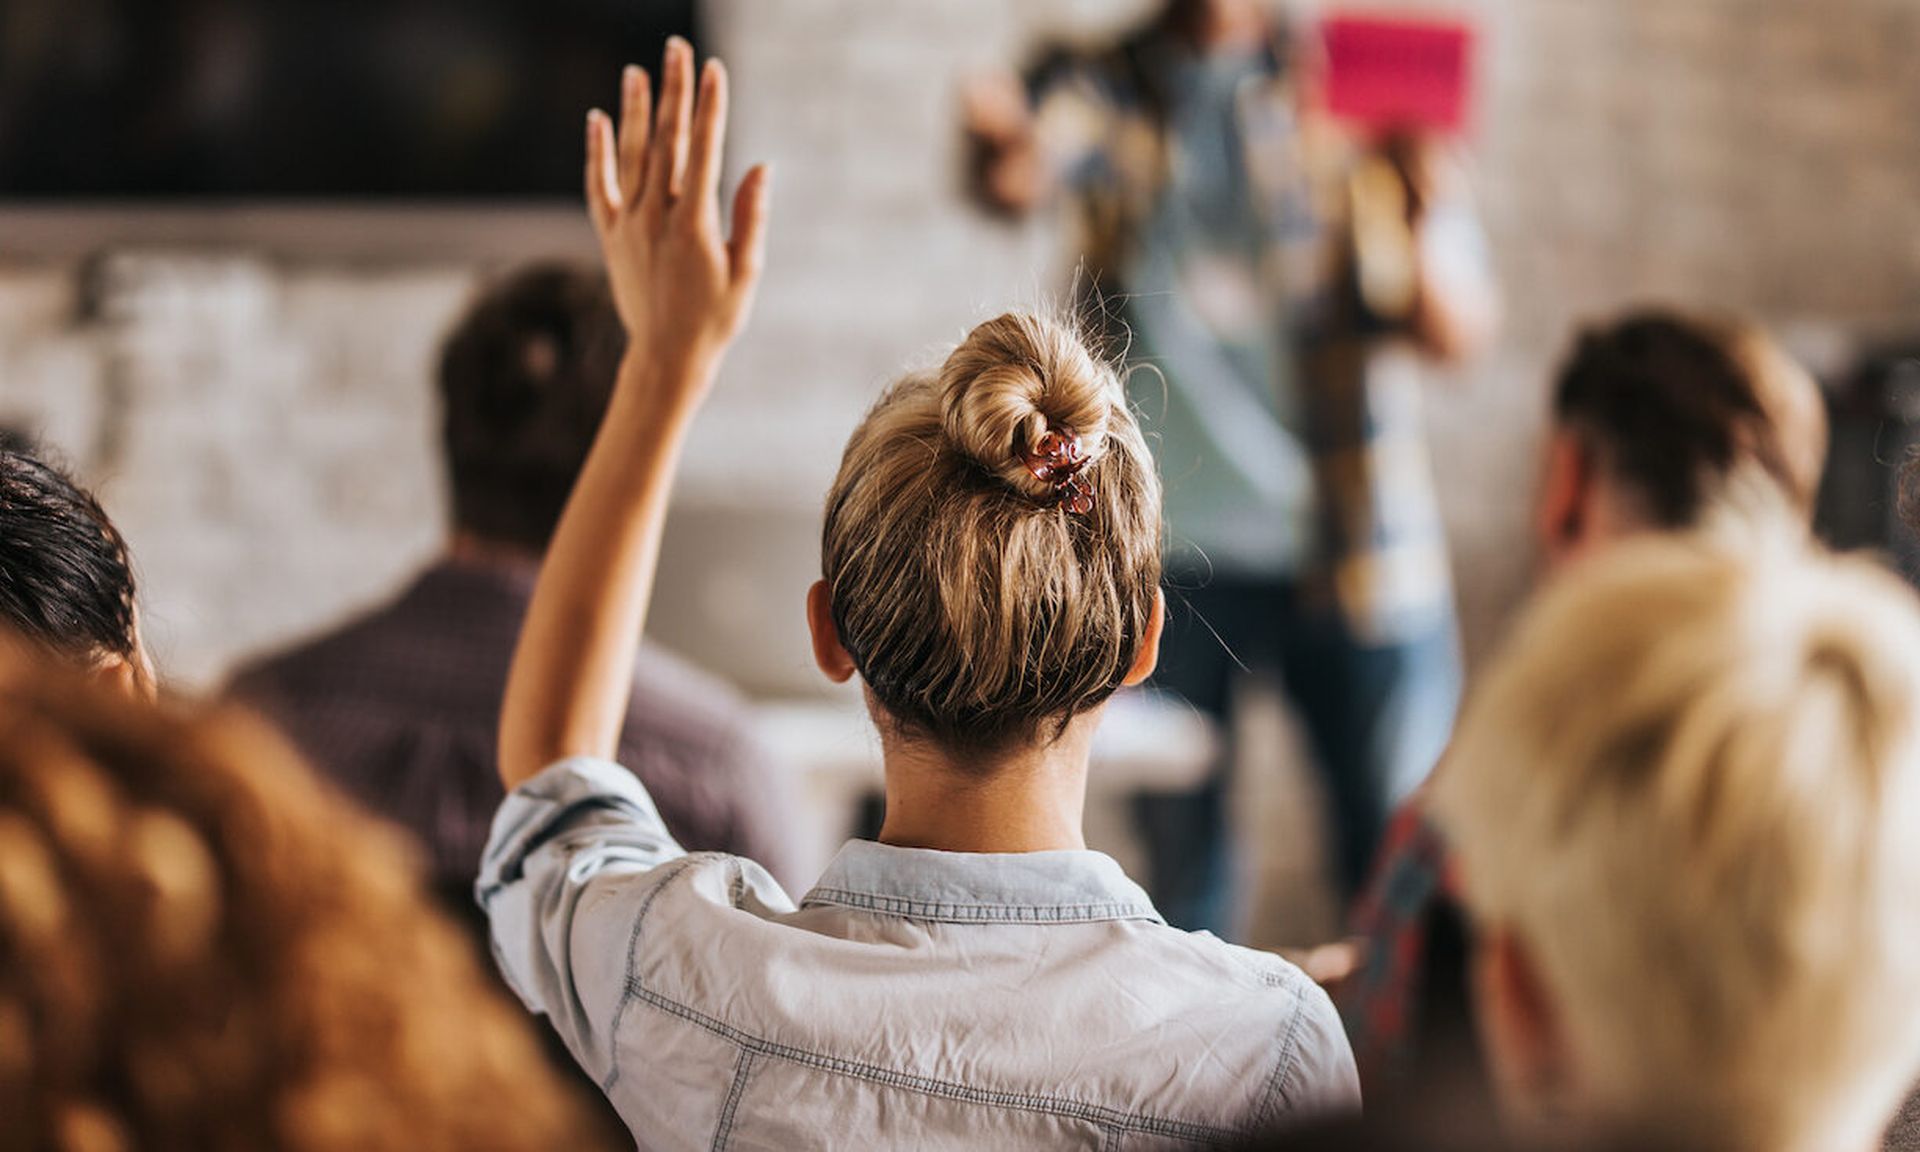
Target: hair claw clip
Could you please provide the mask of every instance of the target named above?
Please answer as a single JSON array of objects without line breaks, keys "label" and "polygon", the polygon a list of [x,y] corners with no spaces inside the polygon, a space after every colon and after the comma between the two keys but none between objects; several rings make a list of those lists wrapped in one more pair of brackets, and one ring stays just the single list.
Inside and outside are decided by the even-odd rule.
[{"label": "hair claw clip", "polygon": [[1091,485],[1081,473],[1091,461],[1078,436],[1072,429],[1063,427],[1045,432],[1025,456],[1024,464],[1035,477],[1053,486],[1060,505],[1070,513],[1083,515],[1091,511],[1094,503]]}]

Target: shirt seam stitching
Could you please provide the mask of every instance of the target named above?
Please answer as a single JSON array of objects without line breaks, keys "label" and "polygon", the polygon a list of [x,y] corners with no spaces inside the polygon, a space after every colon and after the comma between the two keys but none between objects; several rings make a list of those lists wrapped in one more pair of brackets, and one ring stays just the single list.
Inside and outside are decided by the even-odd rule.
[{"label": "shirt seam stitching", "polygon": [[610,1026],[608,1042],[610,1051],[609,1071],[601,1086],[603,1093],[610,1094],[621,1073],[619,1037],[621,1026],[634,998],[634,990],[640,987],[636,973],[640,936],[645,919],[658,896],[684,872],[693,861],[693,857],[683,856],[676,861],[662,867],[668,870],[641,904],[636,914],[629,936],[624,993]]},{"label": "shirt seam stitching", "polygon": [[1214,1144],[1223,1143],[1233,1135],[1230,1129],[1134,1113],[1045,1094],[982,1089],[813,1052],[758,1037],[652,991],[635,979],[629,985],[629,999],[640,999],[658,1009],[688,1021],[759,1056],[770,1057],[887,1086],[958,1101],[1078,1119],[1098,1126]]},{"label": "shirt seam stitching", "polygon": [[1297,1055],[1298,1036],[1305,1013],[1305,1001],[1297,982],[1280,973],[1266,977],[1265,982],[1271,987],[1287,986],[1294,994],[1294,1010],[1291,1021],[1282,1040],[1279,1056],[1263,1090],[1262,1104],[1256,1114],[1256,1127],[1266,1127],[1280,1115],[1282,1107],[1289,1104],[1286,1081]]},{"label": "shirt seam stitching", "polygon": [[1151,905],[1128,901],[1111,901],[1040,905],[981,902],[968,903],[921,900],[841,889],[815,887],[803,901],[803,906],[830,905],[961,923],[986,922],[1062,922],[1128,919],[1161,919]]},{"label": "shirt seam stitching", "polygon": [[738,1104],[743,1094],[745,1085],[755,1060],[755,1053],[742,1045],[731,1087],[724,1104],[711,1148],[712,1152],[723,1152],[730,1140],[737,1113]]}]

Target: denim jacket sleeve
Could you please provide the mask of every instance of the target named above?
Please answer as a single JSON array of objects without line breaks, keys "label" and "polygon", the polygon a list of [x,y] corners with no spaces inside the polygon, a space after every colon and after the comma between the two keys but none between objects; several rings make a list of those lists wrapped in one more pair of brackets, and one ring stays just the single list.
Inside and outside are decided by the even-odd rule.
[{"label": "denim jacket sleeve", "polygon": [[476,898],[489,920],[492,952],[508,983],[532,1011],[547,1016],[577,1059],[596,1077],[604,1074],[611,1059],[610,1029],[623,994],[638,926],[651,897],[679,870],[668,866],[687,855],[665,828],[650,796],[632,773],[611,762],[579,757],[556,764],[509,793],[495,817],[476,883]]}]

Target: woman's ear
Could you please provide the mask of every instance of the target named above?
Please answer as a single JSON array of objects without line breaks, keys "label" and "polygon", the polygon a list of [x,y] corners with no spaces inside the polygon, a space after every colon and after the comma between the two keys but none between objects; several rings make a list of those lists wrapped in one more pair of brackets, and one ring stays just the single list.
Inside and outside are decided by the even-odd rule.
[{"label": "woman's ear", "polygon": [[854,675],[857,669],[851,656],[841,643],[831,609],[831,593],[825,580],[818,580],[810,587],[807,598],[807,614],[815,661],[821,671],[834,683],[845,683]]},{"label": "woman's ear", "polygon": [[1494,1087],[1503,1107],[1515,1120],[1526,1123],[1557,1115],[1575,1086],[1574,1060],[1557,1011],[1528,950],[1509,930],[1487,927],[1476,940],[1474,962],[1474,1005]]},{"label": "woman's ear", "polygon": [[140,652],[133,658],[118,654],[110,654],[96,661],[87,674],[95,681],[136,700],[151,702],[158,698],[152,672],[144,653]]},{"label": "woman's ear", "polygon": [[1542,555],[1551,566],[1556,566],[1576,552],[1587,537],[1587,521],[1594,477],[1589,451],[1574,432],[1563,428],[1556,428],[1549,433],[1536,512],[1536,531]]},{"label": "woman's ear", "polygon": [[1138,685],[1148,679],[1156,670],[1166,614],[1166,604],[1163,590],[1156,589],[1152,615],[1133,664],[1122,682],[1126,686]]}]

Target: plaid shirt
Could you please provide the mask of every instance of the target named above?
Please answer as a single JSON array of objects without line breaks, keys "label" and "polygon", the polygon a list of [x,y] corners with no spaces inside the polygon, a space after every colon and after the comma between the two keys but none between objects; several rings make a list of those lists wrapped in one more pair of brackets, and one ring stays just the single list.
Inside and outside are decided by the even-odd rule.
[{"label": "plaid shirt", "polygon": [[[1289,390],[1299,415],[1295,427],[1278,430],[1305,460],[1311,487],[1306,572],[1284,572],[1337,602],[1358,637],[1385,644],[1424,633],[1452,618],[1450,569],[1426,446],[1418,364],[1408,339],[1361,308],[1352,268],[1349,214],[1355,151],[1323,121],[1302,116],[1285,38],[1278,32],[1234,102],[1240,163],[1264,223],[1265,251],[1253,254],[1259,272],[1253,309],[1288,346],[1283,380],[1249,382],[1252,389]],[[1042,146],[1069,192],[1091,287],[1104,294],[1161,290],[1162,285],[1138,283],[1143,243],[1183,148],[1165,125],[1179,46],[1168,29],[1158,23],[1101,52],[1054,52],[1027,80]],[[1420,244],[1444,243],[1454,259],[1485,259],[1470,208],[1434,204]],[[1160,363],[1170,390],[1201,389],[1196,377],[1215,368],[1168,359]],[[1196,455],[1180,447],[1181,467],[1169,468],[1167,434],[1159,435],[1171,506],[1177,507],[1184,462]],[[1279,501],[1247,534],[1287,532],[1285,501]],[[1215,561],[1232,564],[1230,538],[1215,546]],[[1217,411],[1219,397],[1194,394],[1192,405]],[[1236,448],[1215,444],[1211,456],[1233,456]],[[1174,533],[1187,535],[1175,513]]]},{"label": "plaid shirt", "polygon": [[1339,1003],[1366,1090],[1370,1092],[1407,1076],[1413,1067],[1422,997],[1434,991],[1426,986],[1430,963],[1428,932],[1436,910],[1457,903],[1457,883],[1444,839],[1425,811],[1419,792],[1403,805],[1387,828],[1373,878],[1356,907],[1352,925],[1353,934],[1363,939],[1361,962],[1341,990]]},{"label": "plaid shirt", "polygon": [[1886,1152],[1920,1152],[1920,1093],[1909,1098],[1895,1118],[1886,1135],[1883,1146]]},{"label": "plaid shirt", "polygon": [[[507,671],[532,591],[534,568],[443,562],[427,570],[394,602],[315,640],[241,670],[228,692],[278,723],[316,766],[372,810],[410,830],[425,848],[436,885],[459,910],[472,909],[472,887],[493,818],[505,796],[496,771],[496,733]],[[632,701],[617,755],[646,784],[675,838],[692,849],[726,851],[756,859],[782,878],[791,878],[790,783],[752,737],[744,704],[730,688],[659,649],[644,647],[637,657]]]}]

